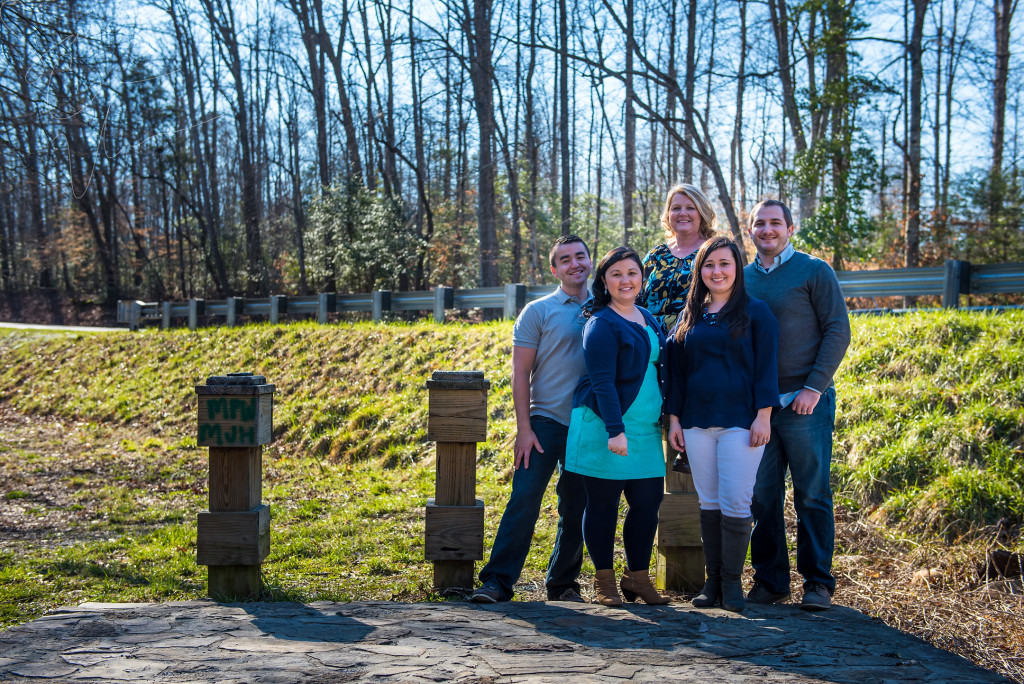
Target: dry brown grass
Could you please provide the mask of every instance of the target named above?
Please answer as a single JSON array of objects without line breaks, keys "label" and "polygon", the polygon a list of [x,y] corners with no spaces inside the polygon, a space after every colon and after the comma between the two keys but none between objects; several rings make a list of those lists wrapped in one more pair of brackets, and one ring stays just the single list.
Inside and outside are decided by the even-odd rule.
[{"label": "dry brown grass", "polygon": [[958,654],[1013,681],[1024,682],[1024,599],[1019,568],[1015,577],[1002,577],[991,569],[988,559],[993,550],[1008,548],[1020,531],[996,527],[977,530],[954,544],[936,540],[923,543],[897,536],[861,517],[854,517],[837,508],[836,525],[837,547],[847,552],[835,557],[834,572],[837,579],[836,601],[879,619],[891,627],[913,634],[936,646]]}]

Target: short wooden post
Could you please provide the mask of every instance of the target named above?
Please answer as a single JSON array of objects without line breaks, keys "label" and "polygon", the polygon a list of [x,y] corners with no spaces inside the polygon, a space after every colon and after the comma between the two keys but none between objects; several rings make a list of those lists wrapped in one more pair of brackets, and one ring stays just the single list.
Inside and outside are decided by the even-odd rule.
[{"label": "short wooden post", "polygon": [[243,299],[239,297],[228,297],[226,301],[226,325],[230,327],[237,325],[237,317],[243,312]]},{"label": "short wooden post", "polygon": [[944,278],[942,300],[942,307],[955,309],[959,308],[959,300],[960,294],[970,294],[970,262],[950,259],[944,263]]},{"label": "short wooden post", "polygon": [[190,330],[196,330],[198,326],[198,317],[205,314],[205,300],[198,298],[193,298],[189,300],[188,326]]},{"label": "short wooden post", "polygon": [[171,326],[171,302],[166,301],[162,303],[162,315],[161,324],[163,329],[169,329]]},{"label": "short wooden post", "polygon": [[376,290],[372,292],[372,320],[375,322],[382,322],[385,311],[391,311],[391,290]]},{"label": "short wooden post", "polygon": [[279,323],[281,314],[287,313],[287,296],[283,295],[271,295],[269,301],[269,322],[273,324]]},{"label": "short wooden post", "polygon": [[504,286],[503,318],[508,319],[514,319],[526,303],[526,286],[523,284],[517,284],[509,283]]},{"label": "short wooden post", "polygon": [[434,300],[433,315],[435,322],[443,323],[445,319],[445,310],[454,307],[454,289],[447,286],[436,286],[434,293]]},{"label": "short wooden post", "polygon": [[704,558],[700,534],[698,495],[693,485],[692,476],[672,471],[672,464],[677,452],[668,445],[666,432],[663,444],[666,462],[665,495],[659,511],[659,522],[657,534],[656,585],[660,590],[695,591],[703,586],[705,578]]},{"label": "short wooden post", "polygon": [[141,317],[141,309],[143,302],[137,300],[131,302],[129,316],[129,326],[130,330],[135,331],[139,329]]},{"label": "short wooden post", "polygon": [[208,596],[219,599],[259,596],[263,590],[259,566],[270,552],[270,507],[261,503],[262,445],[271,442],[274,385],[266,383],[265,377],[246,373],[230,373],[225,376],[210,376],[206,383],[195,388],[198,399],[198,446],[209,446],[209,510],[198,514],[197,547],[197,564],[208,566]]},{"label": "short wooden post", "polygon": [[336,309],[336,297],[335,293],[319,293],[317,307],[317,322],[325,325],[328,321],[328,313]]},{"label": "short wooden post", "polygon": [[476,498],[475,473],[477,442],[487,440],[487,395],[490,383],[480,371],[449,372],[436,370],[426,384],[429,393],[428,438],[436,441],[436,474],[435,497],[427,500],[425,524],[425,558],[434,562],[434,587],[438,589],[460,588],[470,590],[474,583],[474,561],[483,559],[484,502]]}]

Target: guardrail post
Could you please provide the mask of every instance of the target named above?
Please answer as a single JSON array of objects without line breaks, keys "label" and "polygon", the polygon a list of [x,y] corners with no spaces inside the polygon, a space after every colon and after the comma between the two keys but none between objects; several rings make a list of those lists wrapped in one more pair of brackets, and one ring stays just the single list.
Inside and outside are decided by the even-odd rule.
[{"label": "guardrail post", "polygon": [[445,310],[454,307],[454,288],[446,286],[436,286],[434,292],[434,301],[433,314],[435,322],[443,323],[445,318]]},{"label": "guardrail post", "polygon": [[198,326],[198,316],[203,315],[205,310],[205,300],[198,298],[193,298],[189,300],[189,314],[188,325],[190,330],[196,330]]},{"label": "guardrail post", "polygon": [[267,383],[265,378],[248,373],[230,373],[225,376],[210,376],[205,383],[194,388],[198,397],[198,447],[209,447],[209,511],[198,513],[197,530],[197,564],[208,566],[208,595],[213,598],[258,597],[262,591],[260,564],[270,552],[270,509],[261,502],[262,445],[272,440],[272,409],[275,386]]},{"label": "guardrail post", "polygon": [[172,305],[171,302],[166,301],[161,304],[162,315],[161,318],[161,325],[162,329],[169,329],[171,326],[171,309]]},{"label": "guardrail post", "polygon": [[942,302],[943,308],[959,308],[959,294],[969,294],[970,274],[970,262],[950,259],[945,262]]},{"label": "guardrail post", "polygon": [[239,297],[228,297],[226,303],[226,325],[233,328],[237,323],[237,316],[242,313],[243,305],[243,299]]},{"label": "guardrail post", "polygon": [[669,447],[666,439],[663,443],[666,461],[665,493],[659,512],[659,520],[656,540],[657,550],[655,576],[656,585],[660,590],[693,591],[703,586],[705,578],[705,562],[700,535],[698,498],[691,475],[676,472],[671,468],[677,452]]},{"label": "guardrail post", "polygon": [[271,295],[269,305],[269,319],[270,323],[275,324],[279,323],[281,314],[287,313],[287,297],[284,295]]},{"label": "guardrail post", "polygon": [[137,300],[131,302],[129,313],[129,327],[131,331],[139,330],[141,314],[141,308],[144,302]]},{"label": "guardrail post", "polygon": [[336,309],[336,297],[335,293],[319,293],[318,298],[317,319],[319,324],[326,324],[328,321],[328,313]]},{"label": "guardrail post", "polygon": [[372,305],[372,317],[374,322],[381,322],[383,319],[383,312],[391,310],[391,294],[390,290],[377,290],[373,292]]},{"label": "guardrail post", "polygon": [[436,441],[436,473],[435,496],[427,501],[425,517],[425,559],[434,562],[434,587],[441,589],[455,588],[472,589],[474,577],[474,561],[483,559],[484,502],[476,497],[475,467],[478,441],[485,441],[487,437],[487,395],[490,384],[481,371],[435,371],[426,383],[428,391],[428,439]]},{"label": "guardrail post", "polygon": [[526,284],[506,284],[504,287],[504,294],[503,317],[507,319],[514,319],[526,303]]}]

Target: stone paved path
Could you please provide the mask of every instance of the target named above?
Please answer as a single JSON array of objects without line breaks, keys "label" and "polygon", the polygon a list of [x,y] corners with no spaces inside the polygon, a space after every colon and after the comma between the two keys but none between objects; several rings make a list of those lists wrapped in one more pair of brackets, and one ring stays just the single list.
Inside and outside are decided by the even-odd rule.
[{"label": "stone paved path", "polygon": [[410,604],[388,602],[219,604],[209,601],[156,604],[89,604],[60,610],[0,634],[0,680],[203,682],[457,682],[477,684],[505,682],[767,682],[1000,682],[1002,678],[843,606],[815,615],[790,606],[751,607],[740,616],[718,610],[696,611],[681,603],[662,607],[634,606],[616,610],[588,604],[523,602],[483,606],[466,603]]}]

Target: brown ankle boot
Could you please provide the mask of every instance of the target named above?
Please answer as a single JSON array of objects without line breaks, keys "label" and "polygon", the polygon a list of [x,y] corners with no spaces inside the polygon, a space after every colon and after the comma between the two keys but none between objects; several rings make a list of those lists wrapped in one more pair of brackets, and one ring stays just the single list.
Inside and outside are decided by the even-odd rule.
[{"label": "brown ankle boot", "polygon": [[595,601],[601,605],[610,606],[622,606],[622,601],[616,586],[614,572],[613,568],[604,570],[597,570],[595,574],[594,586],[594,590],[597,596]]},{"label": "brown ankle boot", "polygon": [[620,585],[623,595],[627,601],[634,602],[638,597],[649,605],[663,605],[669,603],[669,598],[660,595],[650,581],[649,569],[633,571],[626,570],[621,579]]}]

